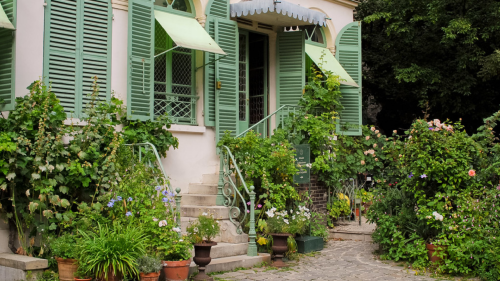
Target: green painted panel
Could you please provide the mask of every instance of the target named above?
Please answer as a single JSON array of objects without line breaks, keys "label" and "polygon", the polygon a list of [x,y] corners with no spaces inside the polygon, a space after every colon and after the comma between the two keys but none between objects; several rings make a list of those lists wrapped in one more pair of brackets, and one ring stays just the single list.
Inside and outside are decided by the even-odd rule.
[{"label": "green painted panel", "polygon": [[[0,28],[0,99],[4,101],[0,105],[0,110],[5,111],[14,109],[15,101],[15,48],[14,31],[9,29]],[[0,2],[7,17],[14,26],[16,25],[16,1],[12,0],[0,0]]]},{"label": "green painted panel", "polygon": [[310,154],[310,145],[308,144],[303,144],[299,145],[295,145],[294,147],[296,151],[295,162],[299,171],[293,177],[294,183],[300,184],[309,183],[310,183],[310,168],[306,166],[306,165],[311,163]]},{"label": "green painted panel", "polygon": [[215,39],[218,44],[227,54],[226,57],[216,54],[215,71],[215,77],[216,81],[220,81],[221,85],[220,89],[216,89],[215,99],[216,113],[216,139],[217,143],[225,131],[231,131],[231,134],[235,136],[238,130],[238,80],[239,58],[239,35],[236,21],[215,18]]},{"label": "green painted panel", "polygon": [[111,91],[111,33],[112,15],[111,4],[106,0],[85,0],[83,4],[82,39],[82,77],[82,95],[79,104],[83,108],[79,109],[82,111],[89,102],[89,96],[92,92],[93,77],[97,75],[99,88],[99,100],[109,100]]},{"label": "green painted panel", "polygon": [[82,91],[81,82],[81,64],[79,51],[81,48],[81,22],[82,2],[75,0],[48,0],[45,10],[44,55],[44,68],[43,75],[45,81],[50,83],[51,89],[59,99],[66,112],[71,116],[78,117],[80,107],[78,101]]},{"label": "green painted panel", "polygon": [[[342,95],[341,102],[344,108],[340,116],[340,124],[342,125],[337,127],[337,132],[347,135],[360,136],[362,132],[360,125],[362,125],[362,63],[361,40],[361,22],[353,22],[344,27],[337,36],[336,41],[336,58],[342,66],[357,84],[359,88],[342,84],[340,88]],[[347,124],[347,129],[343,128]]]},{"label": "green painted panel", "polygon": [[153,61],[154,47],[154,11],[153,2],[146,0],[129,0],[128,47],[128,57],[129,61],[128,72],[127,113],[129,118],[139,120],[152,120],[154,116],[153,99],[154,101],[153,90]]},{"label": "green painted panel", "polygon": [[230,7],[230,0],[210,0],[210,1],[207,6],[207,11],[206,15],[208,16],[212,16],[224,19],[229,19]]},{"label": "green painted panel", "polygon": [[[204,53],[204,65],[205,63],[204,72],[204,120],[205,126],[215,126],[216,113],[215,112],[215,81],[215,65],[214,63],[216,55],[213,53]],[[215,32],[216,18],[209,16],[205,24],[205,28],[208,34],[215,40]]]},{"label": "green painted panel", "polygon": [[297,105],[302,96],[305,84],[305,74],[304,70],[305,66],[305,39],[304,32],[286,32],[278,33],[277,42],[277,108],[278,108],[284,105]]}]

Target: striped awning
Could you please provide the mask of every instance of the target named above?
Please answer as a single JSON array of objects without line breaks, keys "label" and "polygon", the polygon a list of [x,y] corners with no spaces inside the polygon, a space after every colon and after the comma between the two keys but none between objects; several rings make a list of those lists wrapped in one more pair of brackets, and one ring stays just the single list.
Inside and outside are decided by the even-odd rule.
[{"label": "striped awning", "polygon": [[271,0],[253,0],[249,1],[244,1],[236,3],[230,5],[231,9],[231,17],[246,18],[244,19],[254,20],[266,24],[283,27],[296,26],[311,24],[323,26],[326,26],[327,17],[324,13],[306,8],[292,3],[280,0],[279,1]]}]

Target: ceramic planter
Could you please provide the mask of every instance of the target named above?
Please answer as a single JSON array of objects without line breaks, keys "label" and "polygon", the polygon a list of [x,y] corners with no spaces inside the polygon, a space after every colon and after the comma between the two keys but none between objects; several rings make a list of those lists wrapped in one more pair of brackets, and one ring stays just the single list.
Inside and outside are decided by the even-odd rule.
[{"label": "ceramic planter", "polygon": [[288,249],[287,238],[292,235],[287,233],[286,233],[283,233],[279,234],[271,234],[273,238],[273,243],[272,250],[275,257],[275,262],[271,265],[274,267],[280,268],[288,266],[281,260],[284,256]]},{"label": "ceramic planter", "polygon": [[74,280],[77,281],[91,281],[94,279],[92,278],[84,278],[80,279],[82,278],[76,278],[75,276]]},{"label": "ceramic planter", "polygon": [[198,280],[213,281],[214,279],[205,274],[205,267],[211,262],[210,251],[211,253],[211,248],[212,246],[216,246],[218,244],[215,242],[206,242],[204,243],[198,243],[194,244],[195,255],[193,259],[193,260],[198,266],[199,273],[195,276],[193,280]]},{"label": "ceramic planter", "polygon": [[191,263],[191,259],[187,259],[189,260],[179,261],[163,261],[164,269],[163,267],[164,276],[165,274],[166,281],[180,281],[185,280],[188,278],[189,274],[189,267]]},{"label": "ceramic planter", "polygon": [[75,273],[77,272],[78,268],[77,260],[73,259],[65,259],[56,257],[56,260],[58,263],[59,280],[62,281],[73,281],[74,279]]},{"label": "ceramic planter", "polygon": [[160,274],[160,272],[154,272],[150,273],[140,273],[140,281],[158,281]]},{"label": "ceramic planter", "polygon": [[442,252],[446,252],[446,250],[447,246],[438,246],[431,244],[426,244],[426,248],[428,252],[428,256],[429,260],[433,263],[437,262],[441,262],[443,259],[440,257]]}]

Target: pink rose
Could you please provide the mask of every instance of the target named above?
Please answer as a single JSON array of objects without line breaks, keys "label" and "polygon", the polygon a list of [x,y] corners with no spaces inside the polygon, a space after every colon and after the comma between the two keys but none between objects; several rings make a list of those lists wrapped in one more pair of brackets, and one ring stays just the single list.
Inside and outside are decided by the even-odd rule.
[{"label": "pink rose", "polygon": [[476,175],[476,172],[475,171],[471,169],[470,171],[469,169],[468,175],[472,177]]}]

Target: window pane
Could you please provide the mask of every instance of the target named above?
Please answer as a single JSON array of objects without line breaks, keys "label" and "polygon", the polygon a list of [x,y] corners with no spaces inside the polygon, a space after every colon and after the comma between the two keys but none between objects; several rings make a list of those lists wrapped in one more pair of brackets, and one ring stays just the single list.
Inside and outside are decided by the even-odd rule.
[{"label": "window pane", "polygon": [[191,13],[191,6],[189,2],[189,0],[155,0],[154,3],[156,6],[167,7],[171,6],[172,8],[173,9],[186,12]]}]

